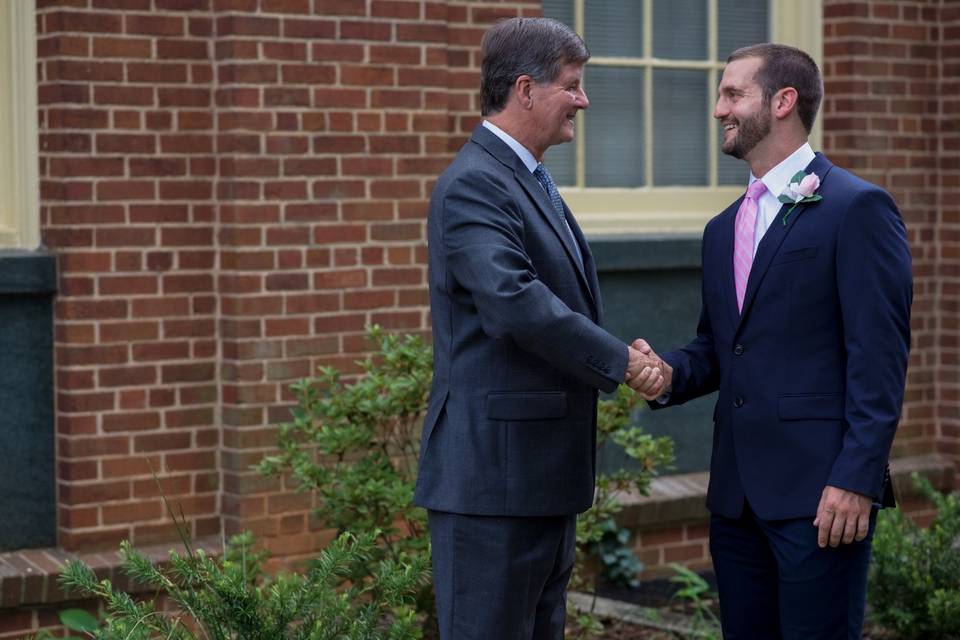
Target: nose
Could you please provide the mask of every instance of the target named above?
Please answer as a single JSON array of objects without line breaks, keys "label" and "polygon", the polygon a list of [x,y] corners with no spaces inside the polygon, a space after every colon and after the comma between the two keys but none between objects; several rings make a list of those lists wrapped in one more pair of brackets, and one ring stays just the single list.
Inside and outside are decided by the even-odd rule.
[{"label": "nose", "polygon": [[583,109],[587,109],[589,105],[589,100],[584,89],[581,87],[579,91],[578,99],[577,100],[579,108]]},{"label": "nose", "polygon": [[721,119],[729,114],[729,109],[727,104],[722,95],[718,96],[713,114],[714,119]]}]

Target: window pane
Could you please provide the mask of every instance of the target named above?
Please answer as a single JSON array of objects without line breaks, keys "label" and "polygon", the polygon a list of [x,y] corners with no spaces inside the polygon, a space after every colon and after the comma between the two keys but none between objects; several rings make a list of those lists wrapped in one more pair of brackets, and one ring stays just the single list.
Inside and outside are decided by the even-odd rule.
[{"label": "window pane", "polygon": [[643,3],[636,0],[584,0],[585,40],[593,56],[641,57],[643,53]]},{"label": "window pane", "polygon": [[708,184],[708,146],[707,117],[708,75],[707,71],[693,70],[656,69],[653,76],[654,132],[654,155],[653,186],[702,186]]},{"label": "window pane", "polygon": [[564,23],[573,28],[574,26],[573,4],[574,0],[543,0],[542,4],[543,16],[554,19]]},{"label": "window pane", "polygon": [[731,52],[740,47],[770,41],[769,20],[769,0],[718,0],[718,43],[717,60],[725,61]]},{"label": "window pane", "polygon": [[[576,143],[572,142],[552,146],[544,153],[543,162],[549,170],[554,180],[558,186],[576,186],[576,176],[575,171],[576,163],[575,159],[576,149]],[[582,111],[578,117],[583,117]]]},{"label": "window pane", "polygon": [[708,58],[707,47],[708,42],[707,25],[707,11],[706,0],[653,0],[653,57],[673,59],[689,59],[704,60]]},{"label": "window pane", "polygon": [[629,68],[589,66],[585,78],[585,85],[590,101],[590,106],[586,112],[585,161],[586,187],[632,187],[643,186],[644,167],[643,88],[645,72],[641,69]]},{"label": "window pane", "polygon": [[745,162],[723,153],[721,149],[724,138],[722,128],[716,120],[716,134],[718,137],[717,147],[718,161],[717,159],[718,182],[718,186],[742,186],[746,188],[749,175],[749,170]]}]

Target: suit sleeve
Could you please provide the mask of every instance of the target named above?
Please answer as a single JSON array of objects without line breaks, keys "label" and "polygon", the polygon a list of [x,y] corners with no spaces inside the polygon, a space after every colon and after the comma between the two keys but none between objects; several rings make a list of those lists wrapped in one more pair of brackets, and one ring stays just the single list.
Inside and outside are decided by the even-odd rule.
[{"label": "suit sleeve", "polygon": [[828,481],[830,485],[880,499],[885,470],[902,406],[910,340],[910,309],[912,298],[911,261],[905,227],[891,197],[880,189],[865,191],[855,197],[840,226],[836,253],[838,289],[846,354],[845,433],[841,451],[834,464]]},{"label": "suit sleeve", "polygon": [[463,175],[447,187],[441,207],[443,238],[450,271],[456,282],[471,294],[484,332],[492,338],[509,338],[525,350],[548,362],[557,369],[603,391],[613,391],[623,380],[627,364],[627,345],[601,328],[589,318],[572,310],[539,279],[522,241],[525,230],[516,200],[498,177],[487,172],[474,171]]},{"label": "suit sleeve", "polygon": [[[662,354],[662,359],[673,368],[672,384],[667,401],[662,403],[657,401],[649,402],[650,407],[655,409],[682,404],[688,401],[716,391],[719,387],[720,371],[715,348],[709,313],[706,306],[705,277],[701,282],[702,294],[702,302],[696,337],[686,346],[678,350]],[[707,242],[708,228],[704,234],[704,252]]]}]

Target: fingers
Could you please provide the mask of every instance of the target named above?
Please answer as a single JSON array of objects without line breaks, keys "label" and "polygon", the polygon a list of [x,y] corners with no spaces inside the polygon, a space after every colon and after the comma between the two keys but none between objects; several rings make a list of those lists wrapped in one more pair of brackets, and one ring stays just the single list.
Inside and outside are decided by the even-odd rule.
[{"label": "fingers", "polygon": [[863,540],[867,537],[869,530],[869,514],[865,515],[862,515],[858,518],[857,523],[855,539],[858,542]]},{"label": "fingers", "polygon": [[822,494],[814,524],[818,529],[818,546],[824,548],[828,544],[833,547],[865,539],[868,533],[871,504],[870,497],[827,485]]},{"label": "fingers", "polygon": [[645,399],[652,400],[659,396],[663,392],[664,384],[664,378],[659,368],[644,367],[638,376],[634,378],[630,381],[630,386]]},{"label": "fingers", "polygon": [[653,353],[653,351],[649,344],[644,340],[638,337],[631,345],[634,349],[648,355]]}]

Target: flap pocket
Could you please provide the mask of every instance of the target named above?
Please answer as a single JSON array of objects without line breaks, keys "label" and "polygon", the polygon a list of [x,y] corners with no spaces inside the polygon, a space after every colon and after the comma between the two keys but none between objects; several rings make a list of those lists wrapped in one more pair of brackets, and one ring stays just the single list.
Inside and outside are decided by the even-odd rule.
[{"label": "flap pocket", "polygon": [[778,412],[780,420],[842,420],[844,413],[844,396],[840,394],[804,394],[800,395],[782,396],[778,398]]},{"label": "flap pocket", "polygon": [[774,265],[798,261],[813,258],[818,254],[819,247],[809,247],[787,251],[779,254],[771,264]]},{"label": "flap pocket", "polygon": [[507,420],[511,421],[526,420],[539,420],[563,418],[567,413],[567,393],[562,391],[524,391],[522,392],[490,392],[487,397],[487,418],[495,420]]}]

